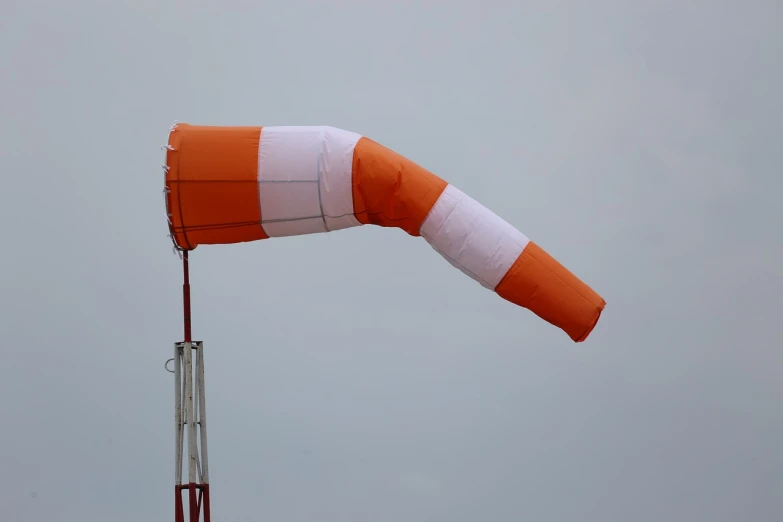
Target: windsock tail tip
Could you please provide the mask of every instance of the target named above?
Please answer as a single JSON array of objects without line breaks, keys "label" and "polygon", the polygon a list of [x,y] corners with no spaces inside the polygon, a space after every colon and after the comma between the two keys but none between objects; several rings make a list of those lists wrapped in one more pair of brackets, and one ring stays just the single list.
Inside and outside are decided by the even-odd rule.
[{"label": "windsock tail tip", "polygon": [[584,342],[590,335],[595,328],[604,310],[606,305],[605,301],[602,300],[601,304],[597,309],[595,313],[594,317],[582,334],[577,336],[573,336],[572,338],[574,342],[579,343]]}]

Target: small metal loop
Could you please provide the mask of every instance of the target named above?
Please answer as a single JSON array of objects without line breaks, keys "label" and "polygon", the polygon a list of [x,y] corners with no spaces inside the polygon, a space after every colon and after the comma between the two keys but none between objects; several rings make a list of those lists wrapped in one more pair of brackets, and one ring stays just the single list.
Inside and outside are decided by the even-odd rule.
[{"label": "small metal loop", "polygon": [[171,373],[175,373],[174,370],[170,370],[169,367],[168,368],[170,362],[174,361],[174,358],[170,358],[165,362],[164,367],[166,370],[167,371]]}]

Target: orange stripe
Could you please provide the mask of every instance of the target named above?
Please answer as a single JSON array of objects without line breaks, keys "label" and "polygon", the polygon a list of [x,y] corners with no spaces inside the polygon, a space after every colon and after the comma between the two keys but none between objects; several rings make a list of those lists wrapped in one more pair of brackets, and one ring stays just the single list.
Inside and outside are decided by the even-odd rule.
[{"label": "orange stripe", "polygon": [[353,195],[355,216],[360,223],[389,227],[399,227],[412,236],[419,236],[419,230],[423,221],[447,185],[447,182],[406,158],[366,137],[361,137],[355,147],[353,161]]},{"label": "orange stripe", "polygon": [[172,234],[177,244],[184,249],[192,249],[201,244],[224,244],[250,241],[268,238],[261,225],[261,211],[259,202],[257,172],[261,127],[226,127],[179,124],[170,135],[169,144],[174,150],[169,150],[167,154],[168,173],[166,177],[166,184],[170,191],[168,198]]},{"label": "orange stripe", "polygon": [[497,287],[496,292],[503,298],[528,309],[541,318],[565,331],[576,342],[584,341],[593,330],[606,304],[604,300],[594,291],[565,268],[551,256],[534,243],[530,242]]}]

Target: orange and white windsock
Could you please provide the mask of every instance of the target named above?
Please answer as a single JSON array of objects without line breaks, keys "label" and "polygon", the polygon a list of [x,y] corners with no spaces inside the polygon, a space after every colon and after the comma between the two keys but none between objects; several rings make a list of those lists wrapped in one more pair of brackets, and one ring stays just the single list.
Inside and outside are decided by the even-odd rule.
[{"label": "orange and white windsock", "polygon": [[606,301],[521,232],[451,184],[408,159],[359,134],[327,126],[224,127],[175,124],[169,135],[165,181],[168,218],[172,239],[180,249],[191,250],[202,244],[228,244],[278,237],[326,232],[369,224],[402,229],[412,236],[421,236],[445,259],[481,285],[565,331],[576,342],[584,341],[596,325]]}]

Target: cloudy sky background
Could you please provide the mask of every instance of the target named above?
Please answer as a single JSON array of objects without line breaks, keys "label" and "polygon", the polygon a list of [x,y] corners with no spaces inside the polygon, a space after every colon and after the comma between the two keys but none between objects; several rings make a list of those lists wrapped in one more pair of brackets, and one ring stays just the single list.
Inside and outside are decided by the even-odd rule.
[{"label": "cloudy sky background", "polygon": [[276,125],[327,124],[366,134],[445,178],[515,225],[598,291],[609,304],[588,342],[574,345],[563,332],[493,295],[450,266],[423,241],[395,230],[372,227],[234,246],[199,248],[193,255],[194,336],[205,341],[213,520],[358,522],[595,521],[777,522],[783,519],[783,343],[783,160],[782,4],[770,1],[414,2],[3,1],[0,19],[0,218],[0,518],[5,522],[93,522],[160,521],[173,519],[173,384],[163,365],[181,335],[180,266],[166,235],[160,150],[173,120],[202,124]]}]

